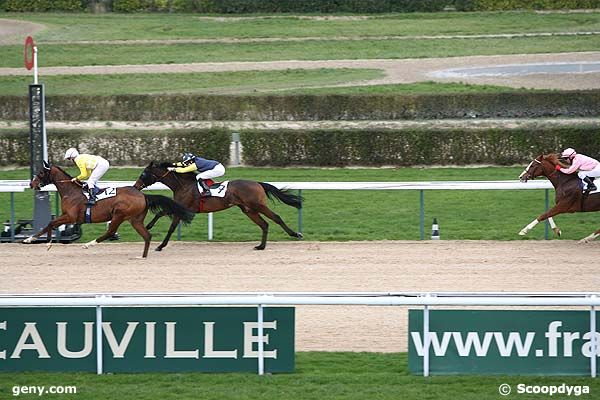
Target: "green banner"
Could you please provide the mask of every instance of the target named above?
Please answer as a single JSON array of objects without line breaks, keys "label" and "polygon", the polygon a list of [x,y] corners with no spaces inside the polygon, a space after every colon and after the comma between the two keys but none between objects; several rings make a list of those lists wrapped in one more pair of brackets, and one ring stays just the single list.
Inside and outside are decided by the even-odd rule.
[{"label": "green banner", "polygon": [[[471,310],[430,310],[429,315],[430,344],[429,349],[429,369],[431,374],[503,374],[590,375],[590,356],[598,357],[598,349],[594,352],[591,344],[592,334],[600,344],[597,326],[594,333],[590,333],[590,311]],[[423,336],[423,310],[409,310],[409,368],[412,373],[423,374],[424,341]]]},{"label": "green banner", "polygon": [[[259,338],[256,307],[102,307],[102,359],[104,372],[183,371],[227,372],[240,371],[257,371]],[[92,307],[78,307],[70,308],[49,307],[45,308],[0,308],[0,371],[96,371],[97,365],[96,330],[96,309]],[[294,307],[271,307],[264,309],[264,328],[262,341],[264,348],[264,372],[294,372]]]}]

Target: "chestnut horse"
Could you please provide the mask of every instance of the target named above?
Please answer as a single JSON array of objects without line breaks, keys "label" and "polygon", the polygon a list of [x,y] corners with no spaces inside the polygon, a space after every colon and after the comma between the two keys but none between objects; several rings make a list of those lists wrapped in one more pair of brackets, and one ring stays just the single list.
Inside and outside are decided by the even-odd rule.
[{"label": "chestnut horse", "polygon": [[[145,244],[142,258],[147,257],[151,236],[144,224],[144,219],[149,208],[152,212],[170,216],[188,223],[193,219],[194,215],[179,204],[166,196],[154,195],[146,195],[132,187],[122,187],[117,189],[115,196],[98,201],[91,209],[91,223],[111,221],[109,228],[105,233],[93,241],[86,243],[83,247],[88,248],[107,239],[115,233],[123,221],[128,221],[144,240]],[[52,237],[51,231],[62,224],[84,223],[87,201],[82,191],[81,184],[71,181],[72,177],[59,167],[51,165],[44,161],[43,167],[31,181],[30,187],[37,190],[41,187],[53,183],[56,187],[61,198],[61,206],[62,214],[50,222],[43,230],[24,240],[24,243],[31,243],[34,239],[47,233],[47,245],[50,250]]]},{"label": "chestnut horse", "polygon": [[[577,174],[564,174],[556,169],[556,165],[566,166],[559,159],[558,155],[554,154],[537,156],[526,168],[519,177],[522,183],[539,176],[544,176],[551,182],[555,189],[555,206],[542,214],[520,231],[519,235],[525,235],[540,222],[549,219],[554,232],[560,236],[560,231],[553,222],[552,217],[559,214],[566,213],[600,211],[600,193],[583,194],[582,189],[582,183]],[[600,229],[579,241],[582,243],[587,243],[597,238],[600,234]]]},{"label": "chestnut horse", "polygon": [[[227,209],[233,206],[238,206],[246,216],[261,228],[262,232],[261,243],[253,248],[257,250],[262,250],[266,247],[268,231],[268,222],[260,216],[261,213],[281,226],[288,235],[295,238],[303,238],[302,234],[294,231],[287,226],[281,217],[267,207],[266,199],[274,197],[286,204],[296,208],[301,208],[301,197],[289,193],[285,190],[281,190],[267,183],[244,180],[229,180],[225,197],[202,197],[197,187],[196,175],[192,173],[178,173],[170,171],[166,167],[172,167],[172,163],[164,163],[158,164],[152,161],[144,170],[133,186],[141,190],[157,182],[163,183],[173,191],[175,200],[196,213],[204,213],[215,212]],[[155,249],[160,252],[167,244],[179,221],[175,215],[164,241]],[[165,215],[159,212],[145,228],[151,229],[159,218]]]}]

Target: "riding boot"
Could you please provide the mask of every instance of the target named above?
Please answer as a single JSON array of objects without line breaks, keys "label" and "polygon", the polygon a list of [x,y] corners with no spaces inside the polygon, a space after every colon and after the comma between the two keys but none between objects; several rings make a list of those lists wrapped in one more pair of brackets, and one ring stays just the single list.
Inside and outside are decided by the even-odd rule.
[{"label": "riding boot", "polygon": [[88,202],[89,205],[94,205],[96,202],[96,195],[98,191],[99,190],[95,187],[93,187],[88,189],[89,195],[90,196]]},{"label": "riding boot", "polygon": [[592,177],[586,176],[583,180],[587,185],[585,192],[589,193],[590,192],[597,190],[597,188],[594,183]]},{"label": "riding boot", "polygon": [[202,188],[203,188],[203,191],[200,196],[207,197],[211,196],[210,188],[209,187],[203,179],[199,179],[199,182]]}]

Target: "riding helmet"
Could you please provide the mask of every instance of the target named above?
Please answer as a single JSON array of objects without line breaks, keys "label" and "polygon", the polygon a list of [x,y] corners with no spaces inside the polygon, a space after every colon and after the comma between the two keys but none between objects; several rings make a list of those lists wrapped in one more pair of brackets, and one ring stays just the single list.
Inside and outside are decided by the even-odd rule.
[{"label": "riding helmet", "polygon": [[561,155],[564,159],[565,158],[569,159],[576,155],[576,151],[572,148],[568,148],[564,150]]},{"label": "riding helmet", "polygon": [[188,163],[193,160],[196,156],[192,153],[184,153],[182,159],[183,163]]},{"label": "riding helmet", "polygon": [[74,148],[69,148],[66,152],[64,156],[64,159],[72,159],[78,156],[79,154],[79,152]]}]

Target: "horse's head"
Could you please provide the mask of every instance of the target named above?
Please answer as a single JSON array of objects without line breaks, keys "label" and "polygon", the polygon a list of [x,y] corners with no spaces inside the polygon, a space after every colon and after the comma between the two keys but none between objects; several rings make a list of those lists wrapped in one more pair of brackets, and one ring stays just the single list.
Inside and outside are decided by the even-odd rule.
[{"label": "horse's head", "polygon": [[44,161],[42,167],[30,182],[30,188],[38,190],[43,186],[53,183],[53,176],[51,172],[52,166],[48,162]]},{"label": "horse's head", "polygon": [[152,185],[153,184],[160,181],[165,176],[169,173],[168,166],[171,166],[171,164],[163,163],[155,163],[153,160],[142,172],[133,186],[140,190]]},{"label": "horse's head", "polygon": [[541,155],[532,160],[522,173],[520,174],[519,178],[521,182],[526,182],[531,179],[532,180],[539,176],[545,176],[549,178],[557,173],[555,168],[557,164],[562,166],[560,167],[564,167],[564,163],[560,162],[559,158],[556,154],[552,153],[547,155]]}]

